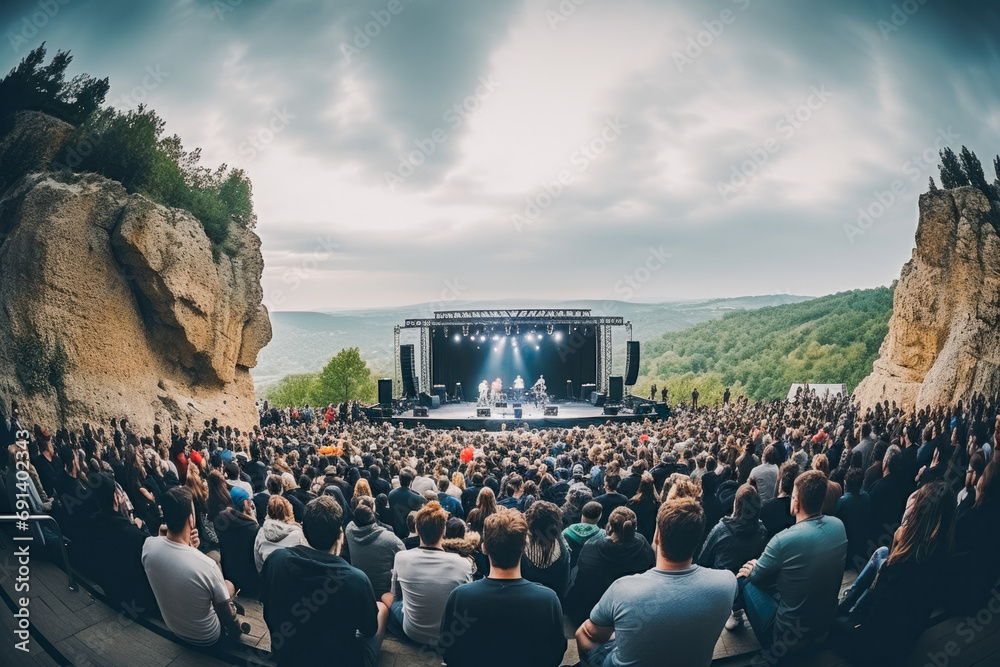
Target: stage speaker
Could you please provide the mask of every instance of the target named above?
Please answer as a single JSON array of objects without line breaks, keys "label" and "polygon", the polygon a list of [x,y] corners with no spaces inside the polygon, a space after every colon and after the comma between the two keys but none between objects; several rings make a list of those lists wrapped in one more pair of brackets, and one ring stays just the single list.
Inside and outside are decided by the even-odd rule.
[{"label": "stage speaker", "polygon": [[491,412],[490,408],[477,408],[477,418],[487,418],[491,417]]},{"label": "stage speaker", "polygon": [[517,419],[521,419],[523,415],[523,409],[519,407],[515,407],[514,410],[514,418]]},{"label": "stage speaker", "polygon": [[590,400],[593,405],[597,407],[604,406],[607,401],[607,396],[603,393],[594,391],[591,395]]},{"label": "stage speaker", "polygon": [[403,387],[403,396],[407,398],[417,397],[417,390],[414,378],[415,372],[414,345],[409,344],[400,346],[400,359],[401,375]]},{"label": "stage speaker", "polygon": [[499,408],[507,408],[508,406],[507,402],[503,401],[499,401],[494,404],[494,407]]},{"label": "stage speaker", "polygon": [[548,405],[544,407],[544,416],[558,416],[558,406],[552,405]]},{"label": "stage speaker", "polygon": [[623,380],[622,376],[609,376],[609,383],[608,400],[612,403],[620,403],[623,398]]},{"label": "stage speaker", "polygon": [[574,396],[573,389],[573,384],[572,380],[566,380],[566,400],[573,400]]},{"label": "stage speaker", "polygon": [[619,407],[617,406],[605,405],[603,410],[603,414],[613,416],[618,415],[619,411]]},{"label": "stage speaker", "polygon": [[643,415],[652,414],[653,410],[653,405],[646,403],[636,405],[636,406],[634,411],[636,415]]},{"label": "stage speaker", "polygon": [[518,402],[514,402],[512,405],[513,408],[516,409],[522,408],[522,403]]},{"label": "stage speaker", "polygon": [[638,377],[639,370],[640,350],[640,346],[638,341],[627,341],[627,350],[626,373],[624,383],[625,386],[631,387],[635,385]]},{"label": "stage speaker", "polygon": [[387,406],[392,404],[392,379],[378,379],[378,401],[380,405]]},{"label": "stage speaker", "polygon": [[413,410],[413,417],[428,417],[428,408],[422,406],[420,407],[415,407]]},{"label": "stage speaker", "polygon": [[580,401],[587,401],[591,399],[592,395],[596,390],[596,384],[583,384],[581,387]]},{"label": "stage speaker", "polygon": [[419,396],[419,404],[424,407],[431,408],[439,408],[441,405],[441,399],[437,394],[433,395],[422,392]]},{"label": "stage speaker", "polygon": [[433,385],[432,390],[432,394],[438,396],[442,404],[447,402],[447,394],[445,385]]}]

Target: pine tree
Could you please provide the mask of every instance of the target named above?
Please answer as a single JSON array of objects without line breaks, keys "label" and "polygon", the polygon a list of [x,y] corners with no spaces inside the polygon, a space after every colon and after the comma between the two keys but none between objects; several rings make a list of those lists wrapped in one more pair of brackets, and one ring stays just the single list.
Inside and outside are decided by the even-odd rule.
[{"label": "pine tree", "polygon": [[960,153],[960,157],[962,168],[970,184],[980,190],[987,197],[991,196],[989,185],[986,180],[983,168],[980,161],[977,156],[963,145]]},{"label": "pine tree", "polygon": [[969,180],[963,170],[955,153],[948,146],[940,151],[940,155],[942,162],[939,166],[942,185],[945,189],[950,189],[969,185]]},{"label": "pine tree", "polygon": [[929,192],[934,193],[934,192],[938,192],[938,189],[932,175],[929,178]]},{"label": "pine tree", "polygon": [[1000,155],[998,155],[994,158],[993,163],[996,180],[997,183],[1000,183]]}]

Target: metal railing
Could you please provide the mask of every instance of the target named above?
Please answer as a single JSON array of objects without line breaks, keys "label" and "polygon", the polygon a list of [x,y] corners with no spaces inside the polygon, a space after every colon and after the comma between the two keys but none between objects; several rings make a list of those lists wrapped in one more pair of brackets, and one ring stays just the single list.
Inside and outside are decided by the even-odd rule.
[{"label": "metal railing", "polygon": [[[26,516],[9,515],[0,515],[0,523],[12,523],[20,521],[51,522],[53,525],[58,538],[58,542],[61,555],[68,578],[68,586],[70,590],[75,592],[77,589],[77,585],[74,573],[66,552],[64,535],[57,521],[52,516],[46,515],[30,515]],[[15,543],[27,540],[14,538]],[[30,539],[33,543],[34,538]]]}]

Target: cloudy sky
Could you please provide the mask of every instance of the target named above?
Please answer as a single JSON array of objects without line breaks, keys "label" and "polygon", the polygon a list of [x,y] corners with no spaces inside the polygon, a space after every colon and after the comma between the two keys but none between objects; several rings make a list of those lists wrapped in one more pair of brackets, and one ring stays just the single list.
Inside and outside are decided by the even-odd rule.
[{"label": "cloudy sky", "polygon": [[130,1],[39,0],[2,3],[0,65],[5,72],[41,40],[75,55],[72,71],[111,77],[109,100],[124,109],[145,101],[189,147],[201,146],[206,163],[240,165],[251,173],[265,260],[265,301],[274,310],[346,308],[501,298],[651,300],[781,293],[816,295],[891,283],[911,252],[919,195],[936,169],[937,148],[966,144],[987,161],[1000,150],[1000,13],[983,2],[938,0],[770,2],[755,0],[660,2],[649,0],[534,0],[471,2],[423,0],[277,1],[234,0]]}]

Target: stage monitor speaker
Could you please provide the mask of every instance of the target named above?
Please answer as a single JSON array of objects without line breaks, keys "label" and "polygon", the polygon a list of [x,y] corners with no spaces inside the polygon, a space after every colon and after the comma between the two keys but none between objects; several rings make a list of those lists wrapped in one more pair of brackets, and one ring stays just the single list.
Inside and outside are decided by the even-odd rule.
[{"label": "stage monitor speaker", "polygon": [[575,396],[573,392],[573,380],[566,380],[566,400],[572,400]]},{"label": "stage monitor speaker", "polygon": [[401,375],[403,387],[403,396],[407,398],[417,397],[417,390],[414,378],[415,372],[414,345],[409,344],[400,346],[400,361]]},{"label": "stage monitor speaker", "polygon": [[413,417],[428,417],[428,408],[421,406],[413,408]]},{"label": "stage monitor speaker", "polygon": [[380,405],[387,406],[392,404],[392,379],[378,379],[378,401]]},{"label": "stage monitor speaker", "polygon": [[612,403],[616,404],[621,402],[623,398],[623,380],[622,376],[610,376],[608,379],[609,383],[608,400]]},{"label": "stage monitor speaker", "polygon": [[636,405],[636,406],[634,411],[636,415],[641,415],[652,414],[653,410],[653,405],[646,403]]},{"label": "stage monitor speaker", "polygon": [[513,408],[516,409],[522,408],[522,403],[518,402],[514,402],[512,405]]},{"label": "stage monitor speaker", "polygon": [[477,418],[487,418],[491,417],[491,408],[477,408]]},{"label": "stage monitor speaker", "polygon": [[442,404],[447,402],[447,394],[445,385],[433,385],[432,390],[432,394],[438,396]]},{"label": "stage monitor speaker", "polygon": [[544,416],[558,416],[558,406],[552,405],[548,405],[544,407]]},{"label": "stage monitor speaker", "polygon": [[619,407],[617,406],[605,405],[603,410],[603,414],[613,416],[618,415],[619,411]]},{"label": "stage monitor speaker", "polygon": [[507,402],[505,401],[499,401],[494,404],[494,407],[499,408],[507,408],[508,406]]},{"label": "stage monitor speaker", "polygon": [[419,404],[424,407],[431,408],[439,408],[441,405],[441,400],[439,396],[429,394],[422,392],[419,396]]},{"label": "stage monitor speaker", "polygon": [[596,384],[583,384],[581,387],[580,401],[586,401],[590,400],[592,395],[596,390]]},{"label": "stage monitor speaker", "polygon": [[624,381],[624,385],[630,387],[635,386],[638,376],[639,371],[640,349],[639,341],[627,341],[627,350],[626,373]]},{"label": "stage monitor speaker", "polygon": [[515,407],[514,410],[514,418],[517,419],[521,419],[523,415],[523,409],[519,407]]},{"label": "stage monitor speaker", "polygon": [[604,406],[607,401],[607,396],[603,393],[594,391],[591,395],[590,400],[593,405],[597,407]]}]

